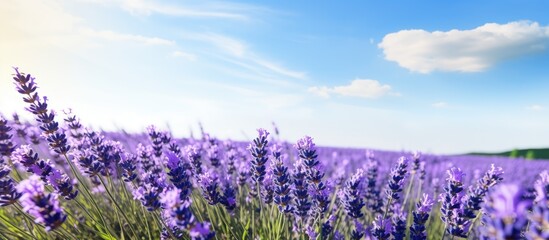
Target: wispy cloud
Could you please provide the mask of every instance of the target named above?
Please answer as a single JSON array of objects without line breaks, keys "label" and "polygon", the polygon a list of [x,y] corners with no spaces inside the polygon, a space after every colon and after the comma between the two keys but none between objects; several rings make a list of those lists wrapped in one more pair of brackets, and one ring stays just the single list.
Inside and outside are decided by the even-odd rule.
[{"label": "wispy cloud", "polygon": [[365,98],[373,99],[381,97],[390,94],[394,95],[398,95],[391,92],[392,86],[385,84],[381,84],[378,80],[364,79],[357,79],[352,81],[349,85],[330,87],[323,86],[317,87],[312,87],[308,89],[308,91],[319,96],[327,98],[331,96],[331,94],[336,94],[344,96],[358,97]]},{"label": "wispy cloud", "polygon": [[90,29],[82,29],[82,33],[88,36],[99,38],[111,41],[115,41],[132,42],[147,45],[175,45],[175,41],[165,39],[156,37],[148,37],[140,35],[136,35],[130,34],[120,33],[108,30],[103,30],[99,31]]},{"label": "wispy cloud", "polygon": [[429,32],[421,29],[403,30],[393,33],[387,34],[377,46],[383,50],[386,60],[397,62],[402,67],[415,72],[426,73],[438,71],[478,72],[484,70],[503,60],[513,58],[532,53],[545,51],[549,43],[549,26],[540,26],[537,22],[523,21],[518,21],[505,24],[489,23],[471,30],[457,30]]},{"label": "wispy cloud", "polygon": [[225,9],[216,9],[224,6],[222,5],[217,6],[211,4],[205,7],[195,6],[187,6],[163,4],[156,1],[134,0],[124,0],[120,1],[117,1],[124,10],[136,15],[145,15],[158,14],[182,17],[205,18],[215,18],[237,20],[246,20],[250,17],[246,15],[233,10]]},{"label": "wispy cloud", "polygon": [[279,74],[293,78],[300,79],[304,79],[307,77],[305,72],[302,72],[290,70],[285,68],[280,65],[273,62],[268,61],[264,59],[258,58],[252,58],[251,60],[256,63],[270,70]]},{"label": "wispy cloud", "polygon": [[436,102],[430,105],[432,106],[432,107],[441,109],[442,108],[447,108],[449,106],[447,102],[439,101],[441,102]]},{"label": "wispy cloud", "polygon": [[541,111],[545,109],[543,106],[536,104],[532,104],[534,105],[527,106],[526,109],[532,111]]},{"label": "wispy cloud", "polygon": [[271,74],[297,79],[306,79],[307,75],[305,72],[292,70],[285,67],[278,63],[268,60],[252,50],[246,43],[238,39],[223,35],[214,33],[184,33],[183,37],[190,40],[193,40],[207,43],[214,46],[221,51],[221,54],[215,53],[215,55],[220,59],[237,65],[253,71],[260,74],[268,72],[266,76],[273,75]]},{"label": "wispy cloud", "polygon": [[247,50],[247,46],[242,42],[236,39],[226,36],[218,34],[212,33],[185,33],[184,38],[206,42],[216,47],[221,50],[225,53],[230,55],[234,57],[243,58]]},{"label": "wispy cloud", "polygon": [[197,60],[197,56],[194,54],[187,52],[178,50],[178,51],[171,52],[173,57],[183,58],[189,61],[195,61]]}]

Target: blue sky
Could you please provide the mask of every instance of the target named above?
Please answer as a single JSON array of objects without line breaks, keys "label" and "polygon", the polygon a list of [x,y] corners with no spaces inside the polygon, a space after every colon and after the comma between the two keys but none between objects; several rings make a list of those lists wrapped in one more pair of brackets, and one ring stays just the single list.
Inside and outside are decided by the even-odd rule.
[{"label": "blue sky", "polygon": [[312,135],[320,145],[361,147],[394,150],[418,150],[437,153],[459,153],[473,151],[498,151],[521,147],[548,147],[549,142],[549,18],[544,10],[549,7],[544,1],[466,1],[447,3],[440,1],[325,2],[309,1],[149,1],[139,0],[21,1],[9,0],[0,2],[0,108],[4,114],[22,110],[24,106],[10,84],[11,67],[16,66],[35,75],[42,94],[47,95],[56,110],[72,108],[85,124],[110,130],[122,127],[131,131],[142,131],[149,123],[164,127],[168,123],[177,136],[188,136],[190,131],[197,133],[198,121],[215,136],[240,140],[250,139],[259,127],[271,128],[272,120],[280,127],[282,139],[294,141],[304,135]]}]

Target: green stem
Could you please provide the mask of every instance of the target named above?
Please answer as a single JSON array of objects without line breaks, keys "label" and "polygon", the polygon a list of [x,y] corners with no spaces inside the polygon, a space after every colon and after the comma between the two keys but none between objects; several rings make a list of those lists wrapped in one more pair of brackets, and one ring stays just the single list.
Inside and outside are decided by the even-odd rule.
[{"label": "green stem", "polygon": [[383,218],[384,220],[387,216],[388,211],[393,199],[391,198],[393,197],[389,197],[387,204],[387,205],[384,212]]},{"label": "green stem", "polygon": [[[87,195],[87,199],[91,199],[92,203],[100,217],[100,219],[104,229],[109,229],[107,225],[106,224],[100,209],[97,204],[97,203],[90,192],[88,187],[85,181],[81,179],[74,166],[66,154],[63,154],[63,155],[66,161],[69,165],[73,174],[77,179],[77,180],[83,187]],[[78,198],[75,198],[74,201],[78,202],[80,207],[81,206],[82,206],[78,201]],[[89,214],[88,215],[97,222],[98,221]],[[83,210],[87,212],[86,208],[82,208]]]},{"label": "green stem", "polygon": [[409,197],[410,192],[413,185],[415,173],[412,173],[410,178],[410,182],[407,188],[404,200],[401,206],[401,211],[403,211]]},{"label": "green stem", "polygon": [[119,205],[110,192],[110,191],[105,183],[101,177],[98,177],[101,183],[104,187],[107,194],[113,203],[116,207],[119,212],[120,210],[120,212],[128,224],[130,228],[130,229],[134,235],[135,236],[137,237],[136,231],[135,231],[131,222]]}]

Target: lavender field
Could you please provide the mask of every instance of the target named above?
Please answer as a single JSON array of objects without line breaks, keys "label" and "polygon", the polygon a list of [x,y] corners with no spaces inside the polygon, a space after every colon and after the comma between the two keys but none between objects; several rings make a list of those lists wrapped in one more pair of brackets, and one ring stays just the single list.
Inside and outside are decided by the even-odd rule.
[{"label": "lavender field", "polygon": [[0,148],[2,157],[0,173],[0,235],[2,239],[527,239],[549,239],[549,161],[458,155],[433,155],[416,152],[393,152],[351,148],[334,148],[316,145],[314,136],[305,136],[292,142],[281,141],[276,127],[267,130],[258,126],[257,135],[249,142],[220,139],[203,131],[198,137],[176,138],[167,130],[152,125],[139,134],[131,134],[124,131],[108,132],[86,128],[86,119],[79,119],[77,111],[56,111],[48,106],[47,92],[39,92],[38,84],[43,82],[15,67],[13,77],[16,90],[27,105],[19,114],[33,120],[25,121],[17,114],[3,113],[0,123]]}]

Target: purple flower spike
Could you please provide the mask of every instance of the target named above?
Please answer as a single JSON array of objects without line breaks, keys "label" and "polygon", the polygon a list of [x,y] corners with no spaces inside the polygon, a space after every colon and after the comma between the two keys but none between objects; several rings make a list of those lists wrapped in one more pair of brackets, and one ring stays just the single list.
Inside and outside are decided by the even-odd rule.
[{"label": "purple flower spike", "polygon": [[464,215],[469,218],[472,219],[476,218],[477,213],[476,212],[481,209],[480,205],[489,189],[491,187],[502,181],[504,179],[500,176],[504,173],[500,167],[496,168],[493,163],[490,170],[485,173],[483,177],[479,179],[475,187],[470,187],[466,196],[464,200]]},{"label": "purple flower spike", "polygon": [[203,173],[202,167],[201,156],[199,151],[199,147],[195,146],[188,146],[185,150],[188,160],[191,164],[193,173],[196,177],[197,176]]},{"label": "purple flower spike", "polygon": [[178,228],[187,229],[191,227],[195,222],[195,218],[191,210],[191,200],[187,198],[184,202],[180,197],[181,193],[178,189],[166,190],[160,200],[162,204],[164,209],[164,215],[168,220],[167,222],[169,227],[172,228],[176,227]]},{"label": "purple flower spike", "polygon": [[206,200],[207,200],[208,204],[213,205],[217,204],[220,200],[220,196],[218,190],[219,182],[217,174],[214,173],[216,172],[207,172],[199,176],[200,184],[203,191],[203,195]]},{"label": "purple flower spike", "polygon": [[261,138],[266,139],[270,133],[266,130],[262,128],[261,128],[257,129],[257,131],[260,139]]},{"label": "purple flower spike", "polygon": [[78,194],[78,189],[77,191],[74,187],[74,183],[66,174],[62,174],[58,169],[53,168],[51,174],[47,177],[48,181],[48,183],[52,185],[57,193],[62,196],[67,200],[71,200],[75,198]]},{"label": "purple flower spike", "polygon": [[396,203],[393,207],[393,216],[391,217],[392,225],[392,230],[391,234],[393,235],[393,239],[396,240],[402,240],[405,238],[407,214],[405,212],[401,211],[401,205]]},{"label": "purple flower spike", "polygon": [[12,128],[7,125],[8,124],[7,120],[6,120],[1,117],[0,118],[0,162],[4,162],[3,161],[2,157],[5,156],[5,157],[9,157],[15,149],[15,147],[12,141],[11,142],[12,135],[9,134],[9,132]]},{"label": "purple flower spike", "polygon": [[194,226],[190,231],[189,236],[194,240],[206,240],[213,239],[215,236],[215,232],[210,230],[210,225],[212,225],[208,222],[202,222],[204,223],[199,223]]},{"label": "purple flower spike", "polygon": [[313,141],[313,138],[309,136],[305,136],[297,142],[296,147],[299,150],[306,150],[311,151],[317,148]]},{"label": "purple flower spike", "polygon": [[403,189],[404,180],[407,175],[408,159],[404,157],[400,157],[397,164],[391,171],[391,172],[386,191],[385,191],[388,197],[385,207],[386,211],[384,214],[386,217],[388,214],[388,210],[392,203],[396,203],[400,198],[400,193]]},{"label": "purple flower spike", "polygon": [[271,147],[272,154],[275,159],[271,162],[271,166],[273,177],[273,181],[275,185],[274,190],[275,195],[274,197],[274,201],[278,206],[278,207],[281,212],[288,213],[294,211],[291,205],[291,180],[290,175],[286,166],[284,166],[282,157],[281,153],[281,149],[280,145],[276,144]]},{"label": "purple flower spike", "polygon": [[373,224],[372,235],[377,238],[375,239],[384,240],[389,239],[392,228],[390,219],[383,219],[381,215],[378,215],[373,222]]},{"label": "purple flower spike", "polygon": [[448,177],[447,180],[453,182],[463,182],[463,178],[465,174],[463,172],[460,168],[453,167],[449,170],[447,170]]},{"label": "purple flower spike", "polygon": [[70,150],[70,146],[67,143],[67,138],[65,134],[60,131],[58,122],[55,119],[55,114],[53,110],[48,110],[47,97],[40,98],[36,91],[37,87],[34,82],[34,78],[29,74],[26,75],[22,73],[16,68],[14,68],[16,73],[13,79],[17,90],[20,94],[24,95],[23,100],[30,105],[26,110],[27,110],[36,116],[36,120],[41,124],[40,128],[43,132],[45,137],[49,144],[50,148],[58,154],[65,154]]},{"label": "purple flower spike", "polygon": [[17,192],[15,188],[15,184],[14,180],[10,177],[9,176],[11,169],[9,166],[5,165],[2,163],[0,163],[0,206],[7,206],[12,204],[16,202],[21,196],[21,194]]},{"label": "purple flower spike", "polygon": [[463,182],[462,182],[464,174],[459,168],[453,167],[446,172],[449,176],[447,179],[447,183],[444,189],[445,192],[440,195],[441,209],[441,220],[445,223],[446,227],[445,231],[451,235],[466,238],[471,223],[465,214],[462,206],[463,190]]},{"label": "purple flower spike", "polygon": [[413,163],[412,172],[414,173],[418,171],[420,167],[421,157],[421,152],[417,151],[415,151],[412,153],[412,157]]},{"label": "purple flower spike", "polygon": [[251,162],[252,168],[251,167],[252,173],[252,178],[254,182],[255,186],[259,187],[261,189],[257,189],[258,193],[262,191],[261,186],[263,182],[266,172],[266,163],[268,159],[268,145],[267,147],[268,142],[267,137],[269,134],[266,130],[262,129],[258,129],[258,137],[254,139],[250,145],[249,145],[248,149],[253,158]]},{"label": "purple flower spike", "polygon": [[362,209],[365,204],[361,195],[361,190],[363,187],[361,186],[363,178],[363,169],[358,169],[356,173],[351,177],[351,179],[346,182],[345,187],[341,192],[341,200],[344,208],[347,214],[352,218],[357,219],[363,217]]},{"label": "purple flower spike", "polygon": [[[539,179],[534,183],[534,187],[536,191],[536,196],[535,203],[542,202],[543,200],[548,201],[549,201],[549,171],[546,170],[539,174]],[[549,202],[548,203],[547,205],[549,206]]]},{"label": "purple flower spike", "polygon": [[532,212],[529,216],[530,223],[530,227],[527,233],[528,239],[549,239],[549,195],[548,197],[549,189],[549,172],[546,170],[539,175],[540,178],[534,183],[537,197],[536,195],[535,203],[533,207]]},{"label": "purple flower spike", "polygon": [[433,205],[434,203],[432,199],[428,195],[424,193],[421,201],[417,203],[416,207],[416,211],[413,212],[413,223],[410,227],[410,238],[413,240],[423,240],[427,238],[425,224],[427,221]]},{"label": "purple flower spike", "polygon": [[526,226],[528,221],[526,217],[528,210],[532,205],[532,200],[524,198],[525,191],[517,185],[511,184],[497,186],[487,197],[484,207],[486,214],[483,219],[486,227],[483,230],[482,235],[487,238],[492,239],[522,239],[522,229]]},{"label": "purple flower spike", "polygon": [[61,225],[65,221],[67,216],[65,215],[59,205],[57,195],[53,194],[46,194],[44,191],[44,185],[38,176],[34,175],[28,179],[21,181],[17,187],[18,192],[22,194],[20,201],[24,211],[25,211],[35,218],[37,223],[44,225],[47,232],[55,229]]}]

